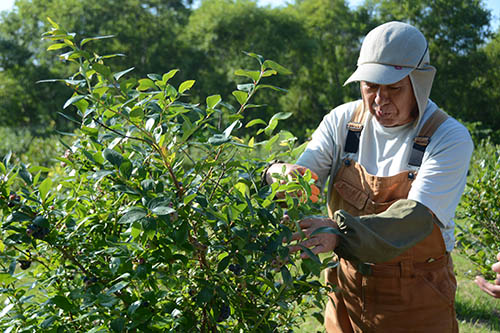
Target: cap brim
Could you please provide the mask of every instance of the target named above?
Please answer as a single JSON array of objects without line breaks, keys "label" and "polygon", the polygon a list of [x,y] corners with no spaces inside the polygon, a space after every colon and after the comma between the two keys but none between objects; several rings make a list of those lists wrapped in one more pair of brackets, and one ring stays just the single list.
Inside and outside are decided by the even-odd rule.
[{"label": "cap brim", "polygon": [[377,84],[386,85],[395,83],[401,80],[408,75],[414,69],[410,67],[405,67],[379,64],[375,63],[366,63],[359,66],[356,70],[348,79],[344,84],[344,86],[352,82],[357,81],[365,81]]}]

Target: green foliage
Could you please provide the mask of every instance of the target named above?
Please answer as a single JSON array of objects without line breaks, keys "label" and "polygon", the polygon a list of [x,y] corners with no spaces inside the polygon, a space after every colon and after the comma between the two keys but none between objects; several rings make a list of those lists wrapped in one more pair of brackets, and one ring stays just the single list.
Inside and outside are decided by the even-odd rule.
[{"label": "green foliage", "polygon": [[466,189],[462,198],[460,205],[460,218],[464,219],[464,223],[458,225],[460,230],[457,235],[458,248],[469,257],[477,265],[483,275],[493,277],[491,266],[495,259],[500,247],[500,203],[499,199],[500,193],[500,146],[492,144],[488,141],[483,141],[479,147],[477,147],[471,162],[471,168]]},{"label": "green foliage", "polygon": [[[0,120],[4,126],[35,126],[42,123],[50,129],[68,130],[71,124],[58,116],[57,112],[72,92],[63,88],[55,90],[46,85],[36,85],[37,81],[50,77],[66,77],[78,68],[57,60],[47,48],[46,41],[40,39],[40,35],[49,28],[46,17],[52,18],[80,36],[96,36],[117,35],[104,51],[99,48],[99,44],[93,46],[95,51],[104,56],[111,54],[119,55],[107,61],[112,65],[127,68],[135,66],[136,76],[143,76],[169,64],[183,65],[180,60],[182,55],[186,59],[191,59],[190,52],[177,37],[179,31],[186,22],[189,11],[185,6],[190,3],[176,0],[163,1],[155,0],[140,1],[136,0],[105,0],[99,1],[77,0],[16,0],[16,10],[2,15],[0,26],[0,78],[4,84],[0,90],[0,95],[3,101],[0,107]],[[70,51],[70,45],[63,44],[58,46],[62,51]]]},{"label": "green foliage", "polygon": [[[188,92],[196,99],[204,100],[215,92],[225,100],[231,99],[235,77],[234,70],[251,68],[251,60],[241,56],[242,51],[252,50],[286,65],[291,70],[292,79],[275,76],[268,77],[269,84],[285,88],[288,92],[277,97],[272,91],[264,90],[254,97],[253,103],[260,105],[273,100],[267,107],[253,110],[256,118],[267,119],[280,112],[292,112],[294,120],[282,121],[277,130],[287,128],[302,140],[307,138],[307,129],[316,127],[326,112],[344,102],[360,98],[357,84],[342,86],[348,76],[354,71],[361,41],[370,29],[383,22],[396,19],[415,24],[428,38],[432,63],[438,69],[431,98],[451,115],[468,122],[481,122],[486,128],[496,131],[500,126],[498,96],[500,89],[498,35],[490,33],[489,26],[492,16],[480,0],[450,1],[405,0],[399,1],[377,0],[365,1],[365,5],[352,8],[347,0],[306,0],[296,1],[282,8],[260,7],[253,0],[203,0],[197,8],[190,6],[191,1],[166,0],[17,0],[14,11],[3,13],[0,19],[0,94],[0,123],[20,127],[43,123],[50,129],[68,130],[70,124],[55,113],[73,92],[64,89],[52,90],[34,83],[46,77],[67,77],[78,69],[70,64],[58,62],[39,35],[48,28],[44,18],[51,17],[79,36],[116,36],[103,48],[98,43],[91,46],[99,55],[120,54],[106,62],[116,68],[135,68],[128,76],[138,78],[174,67],[184,69],[173,78],[177,86],[192,77],[198,77],[196,89]],[[61,43],[61,51],[70,51],[69,46]]]},{"label": "green foliage", "polygon": [[[52,42],[48,49],[58,50],[62,43],[70,48],[60,56],[77,65],[78,71],[67,79],[51,79],[44,82],[62,82],[74,91],[63,107],[78,109],[75,119],[81,126],[64,156],[57,158],[65,168],[59,174],[34,166],[16,166],[6,157],[0,165],[0,208],[2,212],[0,247],[0,285],[6,304],[0,316],[0,327],[20,332],[39,331],[59,331],[88,332],[109,331],[188,332],[238,331],[255,332],[287,331],[301,324],[304,313],[312,308],[319,320],[328,288],[319,281],[319,272],[331,262],[331,258],[300,260],[297,255],[289,256],[287,242],[300,218],[320,212],[320,206],[309,201],[311,179],[310,172],[286,184],[259,185],[267,161],[277,158],[293,161],[303,149],[289,132],[275,132],[277,122],[289,115],[279,113],[269,121],[244,122],[241,114],[253,112],[256,106],[249,103],[254,94],[273,87],[260,82],[287,69],[254,53],[246,54],[259,64],[256,70],[236,72],[251,81],[233,93],[237,107],[214,94],[206,98],[206,105],[184,101],[196,82],[189,79],[175,86],[172,81],[177,69],[136,80],[128,76],[130,69],[115,72],[105,58],[87,48],[101,38],[78,40],[51,20],[52,29],[43,36]],[[266,140],[238,138],[237,131],[247,126],[262,130]],[[265,152],[266,159],[246,157],[256,147]],[[291,226],[281,221],[286,203]],[[278,190],[287,193],[282,202],[273,200]],[[305,193],[302,197],[293,196],[297,191]]]},{"label": "green foliage", "polygon": [[[53,165],[55,160],[54,157],[58,154],[62,155],[64,152],[64,147],[59,141],[60,137],[57,135],[35,135],[36,129],[0,127],[0,137],[2,138],[0,142],[0,160],[4,159],[9,154],[12,156],[9,158],[17,163],[32,164],[47,167]],[[39,128],[38,131],[45,132],[45,129]]]}]

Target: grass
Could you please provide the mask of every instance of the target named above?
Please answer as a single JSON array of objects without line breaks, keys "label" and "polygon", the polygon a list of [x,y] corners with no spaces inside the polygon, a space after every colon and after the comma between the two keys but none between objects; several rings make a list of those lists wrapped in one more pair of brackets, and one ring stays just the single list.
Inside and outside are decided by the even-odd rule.
[{"label": "grass", "polygon": [[[500,299],[495,299],[481,291],[473,281],[475,276],[474,271],[474,265],[466,258],[458,254],[458,251],[452,252],[458,285],[455,304],[457,313],[457,319],[459,323],[459,331],[462,333],[475,333],[500,332]],[[323,326],[316,319],[311,317],[306,319],[304,324],[295,332],[305,333],[324,332]]]}]

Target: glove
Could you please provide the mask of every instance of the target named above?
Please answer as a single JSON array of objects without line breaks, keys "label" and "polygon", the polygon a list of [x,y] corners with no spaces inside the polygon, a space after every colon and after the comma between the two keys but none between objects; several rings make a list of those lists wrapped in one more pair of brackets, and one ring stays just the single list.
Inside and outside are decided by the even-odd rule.
[{"label": "glove", "polygon": [[336,211],[333,218],[341,232],[340,241],[335,251],[339,256],[349,260],[373,263],[380,263],[393,259],[425,238],[432,232],[436,219],[427,207],[418,202],[406,199],[396,201],[384,213],[355,217],[343,210]]}]

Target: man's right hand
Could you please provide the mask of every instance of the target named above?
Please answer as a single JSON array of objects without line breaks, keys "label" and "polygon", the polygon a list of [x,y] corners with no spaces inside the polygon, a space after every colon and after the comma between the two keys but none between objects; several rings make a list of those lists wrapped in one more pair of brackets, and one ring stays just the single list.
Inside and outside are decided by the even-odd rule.
[{"label": "man's right hand", "polygon": [[[271,175],[275,174],[279,174],[289,179],[289,180],[293,180],[298,175],[304,175],[308,169],[308,168],[299,165],[287,163],[275,163],[269,167],[265,175],[266,181],[269,185],[277,181],[284,183],[287,183],[283,179],[275,178]],[[311,184],[311,193],[310,200],[314,203],[318,201],[318,197],[320,193],[319,188],[315,184]],[[311,170],[311,177],[316,181],[319,177]],[[278,193],[277,196],[279,198],[283,198],[285,197],[284,193]],[[301,192],[296,195],[300,196]]]}]

